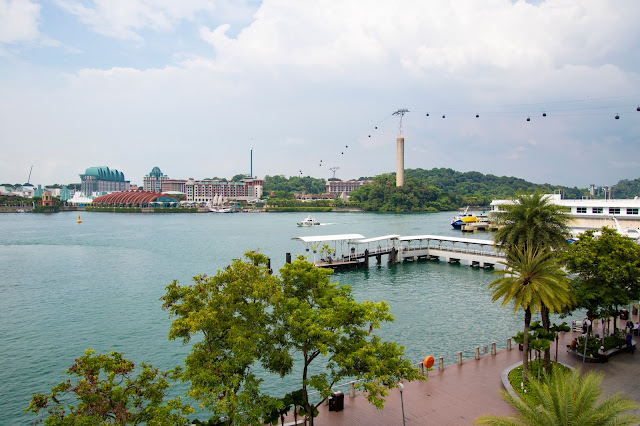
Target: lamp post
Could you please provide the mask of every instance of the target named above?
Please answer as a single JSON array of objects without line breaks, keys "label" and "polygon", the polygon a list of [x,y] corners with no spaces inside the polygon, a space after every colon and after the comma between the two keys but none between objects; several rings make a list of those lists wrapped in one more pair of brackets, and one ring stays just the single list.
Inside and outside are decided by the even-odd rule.
[{"label": "lamp post", "polygon": [[586,356],[586,352],[588,340],[589,328],[591,325],[591,321],[588,319],[586,319],[585,321],[586,327],[587,325],[585,336],[585,343],[584,341],[585,346],[583,356],[583,363],[585,362]]},{"label": "lamp post", "polygon": [[403,395],[404,385],[401,383],[399,383],[399,387],[401,398],[402,415],[403,419],[403,426],[405,425],[405,419],[403,401]]}]

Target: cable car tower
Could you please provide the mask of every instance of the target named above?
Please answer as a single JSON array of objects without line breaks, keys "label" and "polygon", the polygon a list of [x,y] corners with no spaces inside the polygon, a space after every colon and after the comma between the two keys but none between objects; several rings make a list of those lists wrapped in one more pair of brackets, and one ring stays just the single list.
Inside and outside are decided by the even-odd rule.
[{"label": "cable car tower", "polygon": [[400,117],[399,126],[399,135],[397,139],[397,150],[396,183],[396,187],[402,187],[404,184],[404,138],[402,135],[402,123],[404,114],[409,112],[409,110],[405,108],[396,111],[391,114]]},{"label": "cable car tower", "polygon": [[332,167],[328,169],[331,170],[333,173],[333,178],[335,178],[335,175],[336,171],[340,168],[336,166],[337,167]]}]

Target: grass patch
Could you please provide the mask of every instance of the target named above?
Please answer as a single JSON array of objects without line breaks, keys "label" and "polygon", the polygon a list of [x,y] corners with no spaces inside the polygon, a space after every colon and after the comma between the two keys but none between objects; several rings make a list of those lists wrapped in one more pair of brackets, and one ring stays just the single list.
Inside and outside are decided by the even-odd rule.
[{"label": "grass patch", "polygon": [[[524,384],[522,388],[522,365],[521,365],[514,369],[509,374],[509,381],[516,394],[522,399],[533,404],[535,406],[539,405],[540,402],[535,394],[532,390],[531,381],[538,381],[538,373],[540,368],[540,380],[544,380],[546,374],[544,370],[544,362],[542,359],[539,365],[537,360],[529,362],[529,375],[528,373],[529,382]],[[551,369],[558,368],[565,370],[570,370],[565,366],[556,362],[551,362]]]}]

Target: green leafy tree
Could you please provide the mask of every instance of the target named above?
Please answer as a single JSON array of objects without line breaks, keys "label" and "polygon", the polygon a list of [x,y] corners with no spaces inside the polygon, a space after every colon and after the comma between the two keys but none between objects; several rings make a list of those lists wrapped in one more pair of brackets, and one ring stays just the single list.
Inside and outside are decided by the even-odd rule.
[{"label": "green leafy tree", "polygon": [[[284,376],[293,374],[295,363],[302,363],[302,402],[296,402],[312,424],[319,404],[331,394],[331,387],[341,380],[348,378],[362,379],[368,400],[381,408],[387,393],[386,382],[393,388],[398,380],[423,379],[418,370],[402,357],[404,349],[393,342],[385,342],[370,333],[392,319],[387,303],[359,302],[354,301],[349,287],[331,283],[327,275],[329,271],[315,267],[301,258],[283,267],[278,278],[269,274],[266,257],[259,253],[247,252],[244,260],[237,260],[213,277],[196,277],[194,286],[184,287],[175,282],[168,286],[163,305],[176,318],[171,325],[170,339],[180,338],[187,344],[195,334],[203,336],[193,346],[185,362],[186,368],[182,378],[190,382],[189,394],[217,416],[226,418],[229,424],[258,424],[262,419],[280,415],[287,410],[288,401],[263,395],[260,390],[261,379],[257,378],[254,370],[257,364],[268,372]],[[321,393],[320,402],[312,404],[309,397],[311,387]]]},{"label": "green leafy tree", "polygon": [[542,426],[555,425],[636,425],[640,421],[639,417],[626,412],[639,408],[639,404],[625,397],[620,392],[601,400],[602,392],[600,385],[604,375],[599,372],[591,371],[582,376],[580,370],[566,371],[556,367],[547,379],[540,381],[532,381],[531,386],[536,397],[525,401],[513,397],[507,391],[502,391],[502,397],[516,409],[518,414],[514,416],[505,417],[493,416],[482,416],[475,420],[475,424],[484,425],[538,425]]},{"label": "green leafy tree", "polygon": [[[277,281],[269,274],[267,257],[257,252],[246,252],[244,260],[236,260],[213,277],[200,276],[194,277],[194,285],[182,286],[176,281],[167,286],[165,295],[161,298],[163,305],[176,319],[171,324],[169,339],[182,339],[184,344],[189,343],[194,335],[201,336],[192,346],[191,351],[185,360],[186,367],[182,380],[190,382],[189,395],[204,407],[212,411],[215,416],[227,418],[231,424],[254,424],[273,401],[260,393],[259,386],[262,380],[256,376],[254,363],[259,360],[268,360],[266,352],[273,346],[272,325],[275,321],[270,311],[272,295],[278,290]],[[272,371],[271,366],[264,364],[265,369]],[[269,351],[268,357],[278,357]]]},{"label": "green leafy tree", "polygon": [[[492,218],[499,227],[494,236],[495,244],[508,252],[530,247],[537,251],[554,249],[559,251],[566,248],[569,231],[568,222],[570,218],[561,208],[553,204],[550,199],[541,192],[536,192],[530,195],[523,194],[518,197],[513,204],[506,204],[501,206],[501,211],[492,213]],[[544,304],[541,308],[542,324],[546,331],[550,331],[549,309]],[[545,368],[550,368],[551,359],[549,347],[545,351]],[[566,306],[570,305],[571,297],[564,297],[560,302]],[[556,297],[562,297],[559,293]]]},{"label": "green leafy tree", "polygon": [[[284,366],[281,370],[287,373],[294,362],[294,354],[299,353],[302,357],[302,374],[303,408],[312,424],[318,407],[331,393],[332,386],[348,377],[362,380],[367,400],[379,408],[383,407],[384,397],[388,395],[388,388],[396,387],[399,380],[423,380],[424,378],[408,360],[402,358],[403,348],[395,343],[382,341],[379,337],[369,334],[384,322],[393,321],[387,303],[366,301],[359,303],[354,300],[349,287],[329,282],[329,271],[314,266],[299,256],[292,264],[287,264],[280,270],[283,290],[276,303],[274,312],[278,320],[279,335],[278,340],[288,352],[279,362]],[[310,387],[320,392],[321,400],[314,404],[310,403],[309,392]]]},{"label": "green leafy tree", "polygon": [[586,309],[589,318],[614,315],[614,331],[616,326],[615,319],[620,307],[640,298],[640,246],[629,238],[608,227],[604,227],[598,236],[595,230],[589,230],[580,235],[580,239],[569,246],[563,258],[569,272],[576,275],[571,285],[577,300],[576,307]]},{"label": "green leafy tree", "polygon": [[78,358],[70,369],[65,372],[77,380],[73,383],[70,379],[55,386],[48,395],[36,394],[25,411],[34,413],[39,417],[35,424],[43,422],[42,415],[46,416],[44,423],[50,425],[121,425],[127,424],[170,425],[189,424],[188,420],[183,416],[194,412],[189,405],[183,405],[179,397],[165,402],[171,382],[177,380],[180,374],[179,367],[163,373],[151,365],[142,363],[136,376],[133,362],[124,359],[119,352],[97,355],[89,348],[82,357]]},{"label": "green leafy tree", "polygon": [[524,309],[523,370],[523,381],[528,382],[528,367],[529,333],[532,314],[545,306],[553,312],[560,312],[565,306],[564,300],[570,299],[570,295],[567,280],[556,259],[549,250],[536,250],[531,245],[521,250],[511,250],[507,252],[506,270],[497,272],[504,275],[488,285],[492,293],[492,302],[502,299],[502,305],[506,306],[513,302],[514,313],[520,309]]},{"label": "green leafy tree", "polygon": [[233,176],[230,181],[233,182],[239,182],[248,177],[249,177],[248,175],[244,174],[237,174]]}]

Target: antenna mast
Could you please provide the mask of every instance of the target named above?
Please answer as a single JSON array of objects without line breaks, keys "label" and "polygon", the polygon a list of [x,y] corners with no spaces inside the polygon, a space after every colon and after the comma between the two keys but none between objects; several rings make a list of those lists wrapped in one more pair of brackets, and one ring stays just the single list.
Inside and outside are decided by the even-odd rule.
[{"label": "antenna mast", "polygon": [[336,171],[340,168],[338,167],[332,167],[328,169],[331,170],[333,173],[333,178],[335,178],[335,175]]},{"label": "antenna mast", "polygon": [[402,122],[404,114],[410,112],[408,109],[404,108],[402,108],[392,113],[392,115],[396,116],[400,116],[399,127],[399,136],[401,137],[403,132],[402,129]]}]

